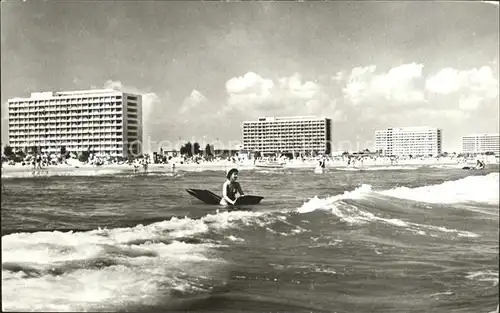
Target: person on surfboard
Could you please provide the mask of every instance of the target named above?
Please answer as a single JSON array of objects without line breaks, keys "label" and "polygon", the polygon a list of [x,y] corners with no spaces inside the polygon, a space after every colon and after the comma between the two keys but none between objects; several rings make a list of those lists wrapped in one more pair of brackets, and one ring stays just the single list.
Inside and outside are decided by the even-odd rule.
[{"label": "person on surfboard", "polygon": [[221,205],[234,205],[237,199],[236,194],[240,196],[245,195],[241,188],[240,184],[235,180],[237,180],[239,171],[235,168],[231,168],[227,173],[226,178],[228,179],[224,183],[222,189],[222,198],[220,202]]}]

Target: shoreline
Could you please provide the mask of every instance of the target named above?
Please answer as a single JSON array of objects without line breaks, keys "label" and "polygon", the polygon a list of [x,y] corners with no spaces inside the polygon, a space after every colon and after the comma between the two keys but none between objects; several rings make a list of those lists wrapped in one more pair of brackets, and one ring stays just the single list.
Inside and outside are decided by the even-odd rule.
[{"label": "shoreline", "polygon": [[[15,178],[43,176],[94,176],[118,174],[144,174],[143,168],[139,167],[135,173],[133,165],[123,164],[113,164],[97,166],[85,164],[81,165],[70,165],[64,164],[56,165],[52,165],[42,169],[35,170],[30,166],[18,165],[3,165],[1,172],[1,178]],[[475,162],[460,163],[455,160],[447,160],[425,159],[423,160],[401,160],[392,164],[390,161],[382,160],[360,162],[349,166],[342,160],[336,160],[328,161],[326,165],[326,169],[339,170],[394,170],[415,169],[423,167],[430,167],[456,169],[460,169],[465,166],[475,166]],[[293,160],[280,168],[272,168],[255,166],[253,162],[243,162],[239,163],[225,162],[203,162],[198,164],[194,163],[183,164],[175,163],[175,172],[225,171],[234,167],[240,170],[264,170],[271,171],[291,169],[313,169],[317,167],[318,162],[305,162]],[[149,164],[147,173],[157,173],[172,174],[172,164]],[[490,163],[486,166],[498,166],[498,163]]]}]

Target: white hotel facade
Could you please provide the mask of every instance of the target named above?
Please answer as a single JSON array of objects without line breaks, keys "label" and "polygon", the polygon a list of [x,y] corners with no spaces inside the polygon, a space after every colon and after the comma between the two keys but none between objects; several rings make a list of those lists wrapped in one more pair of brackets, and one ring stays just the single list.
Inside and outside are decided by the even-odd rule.
[{"label": "white hotel facade", "polygon": [[125,93],[111,89],[98,90],[69,91],[59,92],[35,92],[28,98],[14,98],[8,100],[9,124],[9,145],[15,150],[21,149],[30,150],[36,147],[47,153],[58,153],[63,145],[70,152],[94,151],[96,154],[127,157],[131,154],[142,154],[142,147],[139,143],[142,139],[142,95]]},{"label": "white hotel facade", "polygon": [[480,154],[488,152],[492,152],[496,155],[500,155],[500,137],[499,133],[487,133],[483,134],[473,134],[462,137],[462,153]]},{"label": "white hotel facade", "polygon": [[319,153],[324,153],[330,150],[331,132],[331,119],[327,118],[320,118],[309,116],[299,116],[295,117],[260,117],[255,121],[244,121],[242,125],[242,134],[243,150],[258,151],[264,153],[273,153],[277,152],[284,153],[307,152],[315,151]]},{"label": "white hotel facade", "polygon": [[375,151],[381,151],[383,155],[406,156],[412,155],[413,156],[438,156],[442,151],[442,130],[437,128],[427,127],[404,127],[400,128],[388,128],[384,130],[377,130],[375,133]]}]

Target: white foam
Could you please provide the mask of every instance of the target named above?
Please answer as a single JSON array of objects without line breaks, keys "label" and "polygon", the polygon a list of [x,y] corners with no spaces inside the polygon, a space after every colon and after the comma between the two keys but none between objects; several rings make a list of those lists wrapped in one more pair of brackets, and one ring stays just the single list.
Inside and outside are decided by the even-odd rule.
[{"label": "white foam", "polygon": [[325,199],[321,199],[316,196],[303,204],[300,208],[296,209],[300,213],[306,213],[314,211],[319,208],[325,207],[330,205],[337,201],[347,199],[361,199],[364,195],[368,194],[372,191],[370,185],[363,184],[363,185],[359,187],[352,191],[345,191],[343,194],[330,197]]},{"label": "white foam", "polygon": [[499,281],[499,276],[498,272],[488,270],[486,271],[469,272],[468,274],[466,277],[467,279],[485,282],[492,282],[493,286],[497,286]]},{"label": "white foam", "polygon": [[422,202],[435,203],[453,203],[476,202],[492,204],[499,204],[499,173],[491,173],[484,176],[469,176],[465,178],[454,181],[448,181],[441,184],[415,188],[399,187],[390,190],[380,191],[378,193],[386,196]]},{"label": "white foam", "polygon": [[102,229],[85,232],[46,232],[10,234],[2,237],[2,305],[4,310],[66,311],[99,310],[118,310],[129,304],[142,305],[153,304],[173,290],[181,291],[196,290],[203,287],[196,281],[203,277],[221,276],[222,271],[217,269],[221,262],[213,254],[213,243],[189,244],[176,241],[176,239],[223,229],[239,227],[243,225],[266,225],[272,223],[272,219],[260,218],[263,214],[244,211],[235,211],[205,216],[201,219],[177,218],[145,226],[141,225],[131,228]]},{"label": "white foam", "polygon": [[[479,235],[471,232],[454,229],[450,229],[445,227],[432,225],[420,224],[393,218],[389,219],[378,216],[372,213],[360,209],[355,205],[343,202],[342,200],[353,199],[361,199],[373,193],[370,185],[364,185],[352,191],[347,191],[342,194],[323,199],[315,197],[304,203],[301,207],[296,210],[300,213],[307,213],[318,210],[330,212],[336,216],[343,222],[350,224],[363,224],[373,222],[382,222],[389,225],[403,228],[420,235],[427,235],[427,232],[421,230],[422,228],[433,231],[443,233],[450,233],[455,234],[460,237],[478,237]],[[433,236],[433,234],[428,235]]]},{"label": "white foam", "polygon": [[121,256],[115,256],[115,260],[122,261],[114,265],[91,268],[86,268],[84,263],[78,267],[64,271],[59,275],[52,275],[48,273],[50,269],[61,265],[56,262],[43,266],[37,263],[40,274],[33,277],[25,277],[2,270],[2,305],[4,310],[63,311],[100,310],[114,310],[122,308],[129,304],[154,304],[157,300],[158,291],[190,284],[189,280],[178,276],[182,274],[197,278],[200,273],[213,271],[217,263],[216,259],[210,260],[205,254],[209,247],[205,245],[195,245],[175,242],[170,245],[145,243],[141,247],[155,253],[157,257],[144,257],[128,258]]},{"label": "white foam", "polygon": [[226,238],[234,242],[244,242],[245,240],[241,238],[231,235],[229,236],[226,237]]}]

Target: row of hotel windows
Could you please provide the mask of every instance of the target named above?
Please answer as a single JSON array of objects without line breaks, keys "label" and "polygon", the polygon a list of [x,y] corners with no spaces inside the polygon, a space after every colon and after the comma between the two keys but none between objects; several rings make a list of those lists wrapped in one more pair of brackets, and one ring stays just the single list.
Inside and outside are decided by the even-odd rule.
[{"label": "row of hotel windows", "polygon": [[256,121],[244,122],[244,124],[249,125],[275,125],[280,124],[287,125],[308,124],[326,124],[326,120],[302,120],[300,121]]},{"label": "row of hotel windows", "polygon": [[[76,125],[91,124],[111,124],[115,125],[122,124],[122,117],[117,117],[115,118],[109,118],[105,119],[103,118],[99,119],[97,118],[93,119],[91,118],[69,119],[65,119],[47,118],[42,120],[40,119],[13,119],[9,120],[9,125],[39,125],[39,126],[57,123],[69,125],[70,123],[73,125],[78,124]],[[138,124],[137,119],[127,116],[127,123],[132,124]]]},{"label": "row of hotel windows", "polygon": [[500,144],[498,142],[494,143],[496,142],[493,142],[489,143],[480,143],[476,144],[472,143],[464,143],[461,145],[466,146],[474,147],[476,146],[480,147],[485,146],[499,146]]},{"label": "row of hotel windows", "polygon": [[[116,112],[105,111],[101,112],[96,112],[74,113],[60,112],[57,114],[27,114],[9,113],[9,119],[44,119],[58,117],[68,118],[73,117],[84,117],[88,118],[90,117],[109,118],[109,115],[113,116],[117,116],[122,117],[122,112]],[[136,112],[129,112],[132,114],[136,114]]]},{"label": "row of hotel windows", "polygon": [[407,144],[401,144],[383,143],[378,142],[374,143],[377,145],[390,146],[428,146],[440,146],[440,144],[433,143],[427,142],[414,142]]},{"label": "row of hotel windows", "polygon": [[441,133],[441,131],[437,130],[402,130],[400,131],[375,131],[376,134],[385,134],[389,135],[406,134],[415,134],[434,133]]},{"label": "row of hotel windows", "polygon": [[305,130],[307,131],[303,131],[283,132],[269,131],[257,133],[243,133],[244,138],[245,137],[251,137],[253,138],[263,136],[281,136],[288,135],[286,136],[295,135],[314,135],[319,137],[323,137],[325,136],[325,132],[319,132],[309,131]]},{"label": "row of hotel windows", "polygon": [[[54,120],[56,121],[34,122],[23,122],[25,123],[17,122],[13,122],[9,123],[9,129],[20,129],[24,128],[28,129],[32,128],[36,129],[51,128],[84,128],[91,127],[89,128],[102,127],[108,127],[121,128],[123,124],[122,122],[113,121],[93,120],[82,121],[78,121]],[[127,123],[132,127],[137,127],[138,123],[134,120],[128,120]]]},{"label": "row of hotel windows", "polygon": [[54,132],[50,133],[34,132],[30,132],[29,134],[16,132],[9,133],[10,138],[14,139],[17,138],[41,137],[52,138],[57,137],[76,138],[80,138],[84,136],[88,137],[90,136],[98,138],[101,137],[122,137],[124,133],[120,132],[109,131],[107,132],[95,132],[89,133],[91,132],[81,133],[69,133]]},{"label": "row of hotel windows", "polygon": [[491,138],[493,139],[489,139],[473,140],[463,140],[463,143],[472,144],[490,143],[493,144],[499,144],[500,141],[497,139],[495,139]]},{"label": "row of hotel windows", "polygon": [[[99,103],[95,102],[87,103],[58,103],[36,104],[25,104],[19,105],[9,104],[9,109],[13,111],[23,112],[36,110],[51,111],[67,110],[84,109],[91,109],[114,108],[122,108],[124,104],[120,101],[118,102],[103,102]],[[128,103],[128,106],[133,107],[137,107],[136,103]]]},{"label": "row of hotel windows", "polygon": [[284,145],[270,144],[243,144],[244,147],[250,149],[250,148],[265,147],[271,147],[288,148],[293,149],[291,148],[311,147],[321,147],[323,148],[327,146],[325,144],[313,143],[303,143],[305,144],[295,145],[290,145],[282,144]]},{"label": "row of hotel windows", "polygon": [[[88,96],[84,97],[76,95],[68,95],[64,96],[59,96],[55,98],[45,99],[31,99],[13,100],[9,100],[9,104],[22,104],[27,103],[32,104],[32,103],[36,104],[43,103],[60,103],[72,101],[78,101],[76,102],[87,101],[97,102],[118,101],[122,101],[122,95],[115,95],[99,96],[101,97],[95,96]],[[127,100],[132,101],[137,101],[137,96],[127,96]]]},{"label": "row of hotel windows", "polygon": [[[9,120],[10,123],[17,123],[17,124],[21,123],[42,124],[54,122],[74,123],[79,122],[79,123],[88,122],[105,122],[109,120],[113,123],[118,123],[122,121],[122,117],[96,117],[98,116],[92,117],[59,117],[55,117],[37,118],[24,118],[10,117]],[[128,119],[133,122],[138,122],[136,118],[127,116]]]},{"label": "row of hotel windows", "polygon": [[[24,123],[29,124],[41,124],[51,122],[59,121],[67,123],[70,122],[79,122],[81,123],[86,122],[90,122],[111,121],[109,120],[116,121],[122,121],[122,117],[92,118],[84,117],[79,118],[45,118],[37,119],[15,118],[9,119],[9,124],[20,124]],[[132,120],[136,120],[135,118],[129,117]]]},{"label": "row of hotel windows", "polygon": [[394,149],[392,150],[401,149],[434,149],[439,148],[441,147],[436,145],[422,146],[408,146],[404,147],[400,146],[390,146],[380,145],[376,145],[376,149],[383,149],[381,148],[388,149]]},{"label": "row of hotel windows", "polygon": [[[48,138],[66,136],[69,138],[76,138],[84,136],[102,137],[105,136],[107,137],[112,136],[122,136],[122,132],[115,132],[115,130],[108,130],[104,131],[97,131],[91,132],[87,131],[81,132],[38,132],[34,131],[26,132],[21,132],[17,131],[9,133],[9,138],[39,137],[42,136]],[[134,137],[138,135],[137,131],[133,129],[127,129],[127,136],[134,136]]]},{"label": "row of hotel windows", "polygon": [[421,135],[411,135],[413,136],[403,135],[385,136],[375,136],[375,138],[384,139],[389,139],[395,140],[393,139],[408,138],[438,138],[442,136],[438,136],[431,134],[423,134]]},{"label": "row of hotel windows", "polygon": [[252,139],[256,140],[260,138],[279,138],[286,137],[293,138],[312,137],[323,138],[327,137],[323,134],[318,134],[305,132],[303,133],[292,133],[278,134],[274,133],[255,135],[243,134],[243,138],[246,139]]},{"label": "row of hotel windows", "polygon": [[278,130],[264,130],[260,131],[247,131],[242,134],[245,136],[256,136],[266,134],[292,134],[311,133],[321,135],[325,134],[325,132],[323,131],[309,130],[290,130],[286,131]]},{"label": "row of hotel windows", "polygon": [[[117,120],[121,120],[123,116],[110,115],[112,116],[98,115],[82,115],[61,116],[53,115],[55,116],[37,117],[30,116],[18,117],[10,116],[8,121],[19,123],[24,121],[29,122],[34,122],[43,123],[47,121],[56,121],[58,120],[67,122],[70,121],[100,121],[108,119]],[[127,114],[127,118],[134,120],[139,120],[134,116],[128,116]]]},{"label": "row of hotel windows", "polygon": [[275,139],[255,140],[243,140],[243,143],[253,144],[264,143],[280,143],[297,144],[301,144],[304,142],[325,142],[316,138],[305,138],[302,140],[291,140],[284,138],[285,139],[273,140]]},{"label": "row of hotel windows", "polygon": [[69,147],[80,146],[98,146],[119,147],[124,145],[124,142],[101,141],[97,142],[93,141],[87,141],[75,143],[76,142],[56,141],[25,141],[18,143],[11,142],[10,144],[17,147],[22,146],[35,146],[52,145],[56,145]]},{"label": "row of hotel windows", "polygon": [[[85,97],[74,95],[69,95],[65,96],[58,96],[57,98],[43,99],[34,99],[12,100],[9,101],[14,104],[25,103],[41,103],[50,102],[57,101],[55,102],[66,101],[74,100],[81,101],[83,100],[88,101],[106,101],[111,100],[122,99],[122,95],[117,95],[99,96],[101,97],[95,96],[89,96]],[[133,100],[137,100],[137,98],[129,95],[128,99]]]},{"label": "row of hotel windows", "polygon": [[102,144],[106,143],[113,144],[117,144],[123,142],[122,138],[116,139],[118,138],[101,138],[87,139],[75,140],[71,140],[67,138],[54,139],[42,138],[32,138],[28,139],[10,139],[9,142],[14,144],[15,143],[27,143],[34,142],[57,143],[66,142],[66,143],[74,145],[82,143],[87,143]]},{"label": "row of hotel windows", "polygon": [[[113,114],[122,113],[122,107],[118,107],[116,108],[70,108],[62,110],[44,110],[40,109],[36,110],[9,110],[9,115],[16,116],[45,116],[50,115],[48,116],[59,115],[64,115],[73,114],[71,115],[80,114],[91,114],[95,115],[96,113],[101,114]],[[133,113],[137,113],[137,108],[128,108],[127,112]]]},{"label": "row of hotel windows", "polygon": [[[34,121],[26,122],[9,122],[9,129],[15,129],[13,128],[22,129],[33,129],[56,128],[71,128],[104,127],[123,127],[123,122],[115,120],[109,121],[102,121],[104,120],[96,121],[74,121],[59,120],[55,121],[33,122]],[[138,122],[129,122],[128,124],[138,125]]]},{"label": "row of hotel windows", "polygon": [[325,124],[325,120],[303,120],[299,121],[249,121],[243,122],[243,125],[246,126],[267,125],[278,125],[283,124],[287,125],[306,124]]},{"label": "row of hotel windows", "polygon": [[269,127],[261,128],[247,129],[243,129],[243,133],[267,132],[272,131],[281,131],[285,132],[296,131],[300,131],[309,130],[319,132],[325,132],[326,130],[325,128],[319,127],[309,127],[304,127],[287,128],[283,127]]},{"label": "row of hotel windows", "polygon": [[282,125],[258,125],[260,126],[255,126],[251,127],[247,126],[243,126],[243,130],[246,131],[250,130],[269,129],[298,129],[302,128],[319,129],[326,129],[325,125],[296,125],[292,126]]},{"label": "row of hotel windows", "polygon": [[[66,111],[59,111],[54,114],[46,114],[33,112],[29,114],[13,113],[9,111],[9,117],[26,118],[47,118],[61,116],[59,117],[78,116],[98,116],[113,115],[121,117],[123,112],[120,110],[115,111],[109,110],[105,110],[85,111],[79,111],[74,112]],[[127,112],[127,116],[137,118],[137,110],[133,111],[129,110]]]},{"label": "row of hotel windows", "polygon": [[[102,108],[119,107],[123,107],[123,103],[120,99],[120,101],[100,102],[68,102],[60,103],[56,102],[40,103],[9,103],[9,109],[19,111],[23,111],[36,109],[43,110],[55,110],[83,108]],[[128,103],[129,106],[136,106],[136,103]]]},{"label": "row of hotel windows", "polygon": [[[15,126],[9,127],[9,132],[15,131],[34,132],[32,131],[41,132],[49,132],[47,131],[56,132],[75,132],[80,133],[83,131],[96,131],[100,130],[113,131],[120,131],[122,128],[122,124],[96,124],[84,125],[86,124],[78,125],[62,125],[50,124],[52,125],[38,126],[27,126],[21,127]],[[128,125],[126,129],[137,129],[137,125]]]},{"label": "row of hotel windows", "polygon": [[112,149],[123,149],[124,144],[81,144],[77,145],[69,143],[49,143],[49,145],[48,146],[46,142],[27,142],[23,144],[13,144],[12,146],[17,148],[18,147],[32,147],[32,146],[57,147],[65,146],[68,150],[71,150],[80,148],[84,147],[86,149],[87,147],[92,148],[98,148],[105,149],[103,148]]}]

